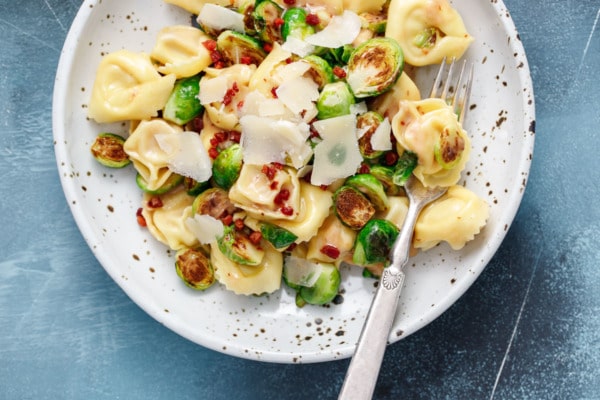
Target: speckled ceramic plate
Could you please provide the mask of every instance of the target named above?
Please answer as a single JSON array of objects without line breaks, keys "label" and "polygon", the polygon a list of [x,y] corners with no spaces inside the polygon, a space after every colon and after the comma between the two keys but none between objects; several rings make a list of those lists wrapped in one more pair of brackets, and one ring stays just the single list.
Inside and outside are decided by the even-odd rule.
[{"label": "speckled ceramic plate", "polygon": [[[124,125],[100,126],[86,119],[86,109],[96,69],[102,55],[122,48],[150,52],[159,29],[167,25],[191,22],[188,14],[159,0],[85,0],[66,39],[57,74],[54,98],[54,130],[56,157],[65,194],[79,228],[93,252],[109,274],[135,302],[154,318],[179,334],[203,346],[239,357],[282,363],[318,362],[351,356],[374,292],[374,280],[360,278],[359,271],[343,269],[343,303],[329,306],[296,308],[292,293],[284,290],[266,297],[237,296],[217,286],[202,294],[186,288],[174,272],[172,255],[136,223],[135,213],[141,202],[141,195],[134,182],[134,169],[112,170],[98,166],[88,149],[99,131],[127,132]],[[413,333],[435,319],[459,298],[475,280],[498,248],[512,221],[525,189],[534,143],[534,100],[526,56],[508,11],[500,0],[486,1],[455,0],[454,5],[462,14],[468,30],[477,39],[465,56],[476,64],[472,102],[475,106],[468,116],[467,126],[475,149],[464,174],[466,185],[487,200],[491,206],[490,220],[483,233],[457,253],[443,244],[410,260],[406,279],[390,341],[394,342]],[[429,90],[428,76],[416,79],[424,90]]]}]

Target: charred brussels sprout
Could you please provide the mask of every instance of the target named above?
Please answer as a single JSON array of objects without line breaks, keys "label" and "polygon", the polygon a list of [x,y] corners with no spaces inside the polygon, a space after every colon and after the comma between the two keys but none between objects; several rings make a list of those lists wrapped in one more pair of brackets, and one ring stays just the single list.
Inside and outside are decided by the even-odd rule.
[{"label": "charred brussels sprout", "polygon": [[334,82],[334,76],[332,68],[327,61],[323,58],[319,56],[315,55],[310,55],[303,58],[304,61],[310,64],[311,68],[309,69],[308,73],[318,85],[319,89],[323,89],[325,85]]},{"label": "charred brussels sprout", "polygon": [[302,39],[316,32],[313,26],[307,24],[306,19],[308,12],[303,8],[293,7],[286,10],[283,15],[283,24],[281,27],[281,34],[284,41],[290,36],[300,39]]},{"label": "charred brussels sprout", "polygon": [[123,147],[125,140],[123,137],[112,133],[101,133],[96,138],[90,149],[93,156],[100,164],[112,168],[122,168],[130,164],[130,160],[124,150]]},{"label": "charred brussels sprout", "polygon": [[332,49],[327,53],[326,58],[332,61],[332,63],[337,64],[345,65],[349,62],[351,55],[355,48],[349,44],[336,48]]},{"label": "charred brussels sprout", "polygon": [[272,244],[274,248],[278,250],[282,250],[287,248],[291,245],[297,240],[297,236],[291,232],[285,229],[273,224],[264,222],[261,226],[260,230],[263,237]]},{"label": "charred brussels sprout", "polygon": [[281,18],[284,10],[276,3],[270,0],[257,0],[254,7],[254,11],[252,14],[253,20],[254,18],[255,29],[260,39],[265,42],[269,43],[273,43],[281,40],[280,26],[275,21]]},{"label": "charred brussels sprout", "polygon": [[189,78],[178,80],[175,84],[174,88],[163,110],[163,118],[179,125],[183,125],[187,123],[197,116],[203,109],[198,97],[199,93],[199,76],[195,76]]},{"label": "charred brussels sprout", "polygon": [[417,165],[418,158],[417,158],[416,154],[408,151],[405,151],[399,158],[394,168],[393,183],[399,186],[403,186],[406,182],[406,181],[410,176]]},{"label": "charred brussels sprout", "polygon": [[244,15],[244,25],[246,34],[254,36],[256,35],[256,30],[253,15],[254,10],[255,0],[244,0],[240,2],[237,10],[240,14]]},{"label": "charred brussels sprout", "polygon": [[367,29],[377,34],[384,34],[386,29],[387,23],[387,19],[385,14],[374,14],[366,12],[359,15],[361,20],[363,29]]},{"label": "charred brussels sprout", "polygon": [[353,256],[353,262],[358,265],[365,265],[384,262],[388,260],[390,251],[399,232],[398,228],[394,224],[389,221],[381,219],[372,219],[360,231],[357,236],[355,243],[355,248]]},{"label": "charred brussels sprout", "polygon": [[391,87],[399,77],[402,72],[404,64],[404,60],[403,53],[399,45],[394,39],[378,37],[368,40],[355,49],[348,62],[347,81],[351,88],[355,97],[360,98],[375,96],[383,93]]},{"label": "charred brussels sprout", "polygon": [[318,119],[326,119],[350,114],[352,105],[355,104],[355,99],[348,85],[342,81],[330,83],[325,85],[321,92],[317,101]]},{"label": "charred brussels sprout", "polygon": [[183,248],[176,253],[176,257],[175,266],[177,274],[184,282],[187,286],[197,290],[205,290],[208,288],[215,282],[214,271],[213,267],[209,259],[202,251],[193,249]]},{"label": "charred brussels sprout", "polygon": [[380,165],[374,165],[370,167],[369,173],[379,180],[382,184],[385,190],[386,194],[391,195],[397,195],[399,192],[399,187],[395,184],[393,180],[394,174],[394,168],[392,167]]},{"label": "charred brussels sprout", "polygon": [[221,218],[224,215],[233,213],[235,207],[230,200],[227,191],[220,188],[210,188],[199,194],[194,200],[192,204],[192,214],[198,214],[209,215],[217,219]]},{"label": "charred brussels sprout", "polygon": [[136,176],[136,183],[140,189],[149,194],[156,195],[160,195],[169,192],[183,182],[183,176],[176,174],[171,174],[167,180],[157,189],[150,189],[146,181],[139,172]]},{"label": "charred brussels sprout", "polygon": [[441,133],[439,138],[434,147],[434,154],[436,162],[444,169],[453,169],[461,160],[463,151],[465,148],[465,140],[458,130],[454,130],[444,129]]},{"label": "charred brussels sprout", "polygon": [[229,189],[235,182],[238,178],[242,167],[243,159],[243,151],[241,146],[236,143],[220,152],[213,163],[212,170],[212,176],[215,184],[224,189]]},{"label": "charred brussels sprout", "polygon": [[259,42],[250,36],[230,30],[228,30],[221,33],[217,39],[217,47],[220,52],[226,61],[231,64],[253,64],[258,65],[263,61],[266,56],[266,53]]},{"label": "charred brussels sprout", "polygon": [[419,48],[425,49],[429,48],[434,47],[438,39],[438,37],[442,35],[442,33],[434,27],[428,27],[423,30],[418,34],[414,37],[413,42],[414,45]]},{"label": "charred brussels sprout", "polygon": [[[299,297],[306,303],[316,305],[321,305],[329,303],[337,296],[341,280],[341,276],[339,271],[334,264],[324,264],[323,262],[321,272],[315,283],[309,287],[301,287],[298,293]],[[302,302],[298,303],[298,298],[295,302],[300,306]]]},{"label": "charred brussels sprout", "polygon": [[382,183],[375,177],[371,174],[358,174],[348,178],[344,184],[354,188],[362,192],[379,211],[386,211],[389,207],[389,200],[385,192],[385,189]]},{"label": "charred brussels sprout", "polygon": [[198,195],[210,187],[210,182],[208,181],[203,182],[199,182],[193,179],[194,178],[184,177],[183,185],[187,193],[192,196],[196,196]]},{"label": "charred brussels sprout", "polygon": [[235,262],[242,265],[255,266],[259,265],[263,260],[265,253],[260,247],[252,243],[248,237],[241,231],[236,230],[234,226],[226,226],[224,229],[224,235],[217,241],[219,249],[226,257]]},{"label": "charred brussels sprout", "polygon": [[349,186],[343,186],[334,193],[334,203],[335,213],[342,223],[355,230],[359,230],[372,218],[375,213],[375,208],[367,198],[359,191]]},{"label": "charred brussels sprout", "polygon": [[383,151],[372,150],[371,139],[379,126],[384,120],[380,114],[374,111],[369,111],[363,114],[362,114],[357,117],[357,127],[360,132],[364,132],[359,140],[359,149],[364,159],[373,159],[382,155]]}]

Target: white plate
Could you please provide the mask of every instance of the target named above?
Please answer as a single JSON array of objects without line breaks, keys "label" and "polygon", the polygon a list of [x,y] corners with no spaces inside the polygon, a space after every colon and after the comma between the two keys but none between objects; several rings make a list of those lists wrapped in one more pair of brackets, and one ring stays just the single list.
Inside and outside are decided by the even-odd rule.
[{"label": "white plate", "polygon": [[[239,357],[281,363],[304,363],[351,357],[374,291],[374,280],[361,278],[357,270],[343,269],[343,303],[329,306],[296,308],[292,293],[285,290],[267,297],[236,296],[217,285],[203,294],[186,288],[175,274],[172,255],[136,223],[135,213],[141,202],[141,195],[134,182],[134,169],[110,170],[96,164],[88,149],[98,133],[108,129],[123,133],[127,129],[124,125],[100,126],[86,119],[86,108],[96,70],[102,55],[122,48],[150,52],[159,29],[168,25],[190,22],[190,15],[160,0],[84,1],[68,34],[58,68],[55,85],[53,123],[57,162],[65,194],[79,228],[96,257],[110,275],[137,304],[158,321],[179,334],[203,346]],[[527,60],[511,18],[501,1],[479,2],[455,0],[454,5],[462,15],[469,31],[477,39],[465,56],[476,64],[472,103],[477,106],[468,115],[467,126],[475,148],[464,175],[467,185],[491,204],[490,220],[483,233],[457,253],[443,244],[410,260],[396,319],[389,340],[394,342],[413,333],[435,319],[459,298],[475,280],[498,248],[512,221],[525,189],[534,143],[534,101]],[[429,83],[421,89],[429,90]]]}]

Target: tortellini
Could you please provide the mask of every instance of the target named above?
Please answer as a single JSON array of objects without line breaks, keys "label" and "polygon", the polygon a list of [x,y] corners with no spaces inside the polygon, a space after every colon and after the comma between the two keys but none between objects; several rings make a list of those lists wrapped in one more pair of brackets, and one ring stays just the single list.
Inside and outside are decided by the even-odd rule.
[{"label": "tortellini", "polygon": [[220,250],[218,246],[211,246],[211,250],[210,254],[211,262],[215,269],[215,278],[229,290],[241,295],[260,295],[266,293],[271,293],[279,289],[281,285],[283,265],[283,255],[266,243],[264,247],[265,253],[262,262],[257,266],[245,266],[235,263],[224,255]]},{"label": "tortellini", "polygon": [[199,14],[203,6],[207,3],[215,4],[223,6],[230,6],[234,5],[235,1],[233,0],[165,0],[165,2],[175,5],[182,8],[191,13],[197,15]]},{"label": "tortellini", "polygon": [[459,59],[473,41],[473,37],[467,32],[461,17],[457,11],[449,4],[448,0],[392,0],[389,6],[387,27],[385,32],[386,36],[396,39],[403,50],[406,63],[416,66],[422,66],[440,63],[446,56],[448,60],[454,58]]},{"label": "tortellini", "polygon": [[413,242],[414,247],[423,250],[430,249],[442,241],[446,242],[455,250],[459,250],[478,233],[485,224],[489,216],[489,206],[473,192],[461,186],[452,186],[444,196],[425,207],[421,212],[417,220]]},{"label": "tortellini", "polygon": [[152,207],[152,200],[153,195],[147,194],[144,195],[144,205],[142,213],[147,225],[148,231],[158,240],[176,251],[185,247],[191,248],[199,245],[197,238],[187,227],[185,221],[192,216],[192,203],[194,198],[190,196],[181,187],[177,189],[160,196],[160,200],[162,204],[160,207]]},{"label": "tortellini", "polygon": [[397,113],[399,109],[399,104],[401,100],[410,100],[414,101],[421,100],[420,90],[406,72],[402,72],[399,78],[393,86],[388,91],[374,99],[371,103],[371,108],[383,116],[392,119]]},{"label": "tortellini", "polygon": [[392,130],[401,152],[405,149],[416,154],[418,158],[418,164],[413,173],[427,187],[441,186],[448,187],[457,183],[469,158],[471,147],[470,139],[460,124],[456,115],[450,106],[440,99],[426,99],[419,101],[401,101],[398,112],[392,121]]},{"label": "tortellini", "polygon": [[126,50],[121,50],[104,56],[97,71],[87,115],[99,123],[105,123],[128,120],[142,120],[157,116],[159,111],[164,107],[173,88],[176,78],[174,74],[163,76],[157,72],[149,56],[144,53],[136,53]]},{"label": "tortellini", "polygon": [[165,134],[177,134],[184,130],[180,127],[170,123],[162,119],[153,119],[148,121],[141,121],[136,128],[125,142],[124,146],[124,150],[132,161],[135,168],[144,180],[146,185],[149,190],[156,190],[162,186],[169,178],[173,173],[169,168],[169,155],[161,149],[155,136]]},{"label": "tortellini", "polygon": [[[319,229],[315,237],[309,241],[307,251],[305,258],[312,260],[323,262],[335,262],[338,260],[344,259],[346,255],[350,255],[354,246],[354,242],[356,238],[357,232],[343,224],[335,215],[330,215],[323,223]],[[327,255],[323,250],[325,246],[331,246],[341,253],[338,258],[334,259]]]},{"label": "tortellini", "polygon": [[210,65],[212,61],[209,50],[204,47],[202,43],[211,38],[199,29],[191,26],[177,25],[163,28],[159,33],[156,43],[153,50],[150,55],[152,59],[158,61],[161,65],[156,69],[162,74],[166,75],[171,74],[175,74],[178,79],[193,76],[198,74]]}]

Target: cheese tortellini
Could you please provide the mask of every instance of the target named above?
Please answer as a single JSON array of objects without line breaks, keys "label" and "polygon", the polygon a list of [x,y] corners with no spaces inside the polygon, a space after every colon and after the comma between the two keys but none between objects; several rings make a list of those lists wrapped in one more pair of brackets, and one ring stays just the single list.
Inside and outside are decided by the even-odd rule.
[{"label": "cheese tortellini", "polygon": [[89,117],[99,123],[106,123],[129,120],[142,120],[157,116],[159,111],[164,107],[173,88],[176,78],[174,74],[162,76],[155,68],[149,56],[144,53],[136,53],[126,50],[121,50],[104,56],[97,71],[88,112]]},{"label": "cheese tortellini", "polygon": [[200,73],[212,63],[210,53],[202,43],[211,38],[196,27],[177,25],[163,28],[159,33],[154,49],[150,55],[153,60],[155,60],[161,64],[157,69],[161,74],[167,75],[170,74],[175,74],[178,79],[193,76]]},{"label": "cheese tortellini", "polygon": [[398,112],[392,120],[392,130],[401,152],[405,150],[415,153],[418,158],[418,163],[413,173],[424,185],[430,187],[441,186],[448,187],[457,183],[468,160],[471,149],[470,140],[466,132],[462,127],[452,109],[442,99],[426,99],[419,101],[401,101]]},{"label": "cheese tortellini", "polygon": [[448,0],[391,0],[389,7],[386,31],[386,36],[396,39],[402,48],[406,62],[414,66],[422,66],[440,63],[445,57],[449,60],[453,58],[459,59],[473,41],[473,37],[467,32],[461,17],[457,11],[449,4]]}]

